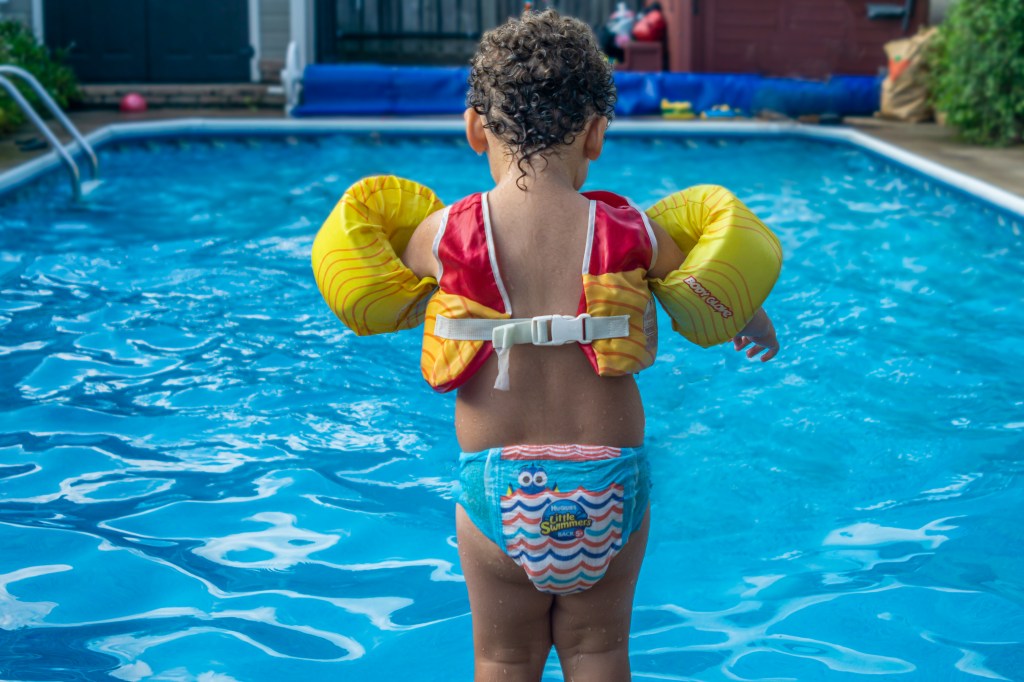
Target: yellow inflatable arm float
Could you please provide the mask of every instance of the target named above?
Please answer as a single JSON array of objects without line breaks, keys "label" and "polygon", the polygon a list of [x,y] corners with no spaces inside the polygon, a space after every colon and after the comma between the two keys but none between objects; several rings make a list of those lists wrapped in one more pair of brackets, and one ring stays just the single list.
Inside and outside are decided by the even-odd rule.
[{"label": "yellow inflatable arm float", "polygon": [[647,210],[647,215],[662,226],[686,255],[682,265],[662,279],[650,278],[649,285],[672,319],[674,329],[694,343],[706,347],[727,341],[743,329],[766,299],[778,277],[782,262],[782,250],[778,238],[735,195],[719,185],[699,185],[670,195]]},{"label": "yellow inflatable arm float", "polygon": [[[652,206],[646,214],[663,226],[687,257],[681,266],[663,279],[649,278],[649,285],[672,319],[674,329],[696,344],[706,347],[732,339],[749,321],[767,297],[781,270],[782,253],[778,238],[734,195],[720,186],[702,185],[679,191]],[[416,327],[423,323],[427,302],[438,286],[434,278],[419,278],[399,259],[416,227],[430,214],[444,207],[433,191],[415,182],[389,175],[362,179],[347,190],[319,231],[313,243],[312,263],[318,288],[335,314],[354,332],[361,335],[391,332]]]},{"label": "yellow inflatable arm float", "polygon": [[422,324],[427,302],[438,284],[433,278],[419,278],[399,259],[416,227],[430,214],[444,207],[432,190],[415,182],[393,176],[376,176],[360,180],[347,190],[318,232],[312,248],[312,265],[319,290],[334,313],[358,335],[378,334],[416,327]]}]

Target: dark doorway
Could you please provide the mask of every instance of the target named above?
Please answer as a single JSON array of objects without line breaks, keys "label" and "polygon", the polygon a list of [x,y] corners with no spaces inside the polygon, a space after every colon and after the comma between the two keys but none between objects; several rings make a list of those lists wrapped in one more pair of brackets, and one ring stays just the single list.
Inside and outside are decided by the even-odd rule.
[{"label": "dark doorway", "polygon": [[248,0],[75,0],[44,0],[45,42],[50,47],[69,48],[69,63],[83,83],[146,82],[150,83],[249,82],[252,51],[249,43]]},{"label": "dark doorway", "polygon": [[[521,13],[525,4],[523,0],[315,0],[316,61],[320,63],[341,62],[365,62],[411,64],[467,64],[484,32]],[[596,29],[605,23],[620,0],[534,0],[536,10],[554,6],[561,14],[578,17]],[[633,11],[641,6],[643,0],[625,0]]]}]

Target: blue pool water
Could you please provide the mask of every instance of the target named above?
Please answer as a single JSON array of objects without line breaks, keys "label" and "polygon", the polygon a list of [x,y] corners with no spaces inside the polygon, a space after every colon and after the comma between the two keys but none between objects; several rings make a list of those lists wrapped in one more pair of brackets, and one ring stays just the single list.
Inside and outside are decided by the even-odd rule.
[{"label": "blue pool water", "polygon": [[[398,173],[424,181],[449,202],[487,186],[486,168],[457,137],[332,137],[182,139],[107,145],[100,154],[106,183],[82,205],[69,205],[64,178],[53,174],[0,200],[0,679],[273,680],[470,679],[471,661],[469,610],[454,543],[452,397],[436,397],[418,377],[418,334],[357,339],[332,317],[314,287],[308,258],[314,233],[346,186],[366,173]],[[705,181],[727,184],[779,233],[788,258],[770,305],[784,349],[769,365],[748,362],[728,348],[701,350],[672,335],[664,319],[659,363],[641,376],[656,487],[650,547],[638,587],[632,639],[634,677],[639,680],[862,680],[883,673],[905,681],[1024,679],[1024,376],[1022,223],[850,147],[783,139],[611,139],[587,186],[624,192],[645,205],[674,190]],[[546,679],[561,679],[552,660]]]}]

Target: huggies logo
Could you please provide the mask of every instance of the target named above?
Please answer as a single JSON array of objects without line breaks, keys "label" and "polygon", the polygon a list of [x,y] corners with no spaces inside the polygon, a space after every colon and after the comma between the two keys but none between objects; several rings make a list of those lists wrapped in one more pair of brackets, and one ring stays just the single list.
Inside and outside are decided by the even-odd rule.
[{"label": "huggies logo", "polygon": [[585,529],[592,526],[593,522],[581,505],[571,500],[558,500],[549,504],[544,512],[540,527],[540,533],[558,540],[566,541],[585,537]]},{"label": "huggies logo", "polygon": [[689,276],[683,280],[694,293],[704,300],[707,305],[724,318],[728,319],[733,316],[733,312],[722,302],[711,294],[712,293],[693,276]]}]

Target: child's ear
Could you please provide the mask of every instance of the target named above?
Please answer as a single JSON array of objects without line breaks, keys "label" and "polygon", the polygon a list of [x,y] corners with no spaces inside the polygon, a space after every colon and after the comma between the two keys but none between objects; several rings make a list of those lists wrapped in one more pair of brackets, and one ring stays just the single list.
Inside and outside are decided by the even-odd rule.
[{"label": "child's ear", "polygon": [[601,154],[603,147],[605,134],[610,122],[605,116],[596,116],[589,121],[585,130],[584,155],[588,159],[593,161],[598,159]]},{"label": "child's ear", "polygon": [[464,113],[464,118],[466,126],[466,134],[467,140],[471,148],[479,155],[487,151],[488,145],[483,124],[483,119],[473,108],[467,108]]}]

